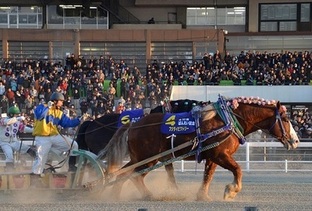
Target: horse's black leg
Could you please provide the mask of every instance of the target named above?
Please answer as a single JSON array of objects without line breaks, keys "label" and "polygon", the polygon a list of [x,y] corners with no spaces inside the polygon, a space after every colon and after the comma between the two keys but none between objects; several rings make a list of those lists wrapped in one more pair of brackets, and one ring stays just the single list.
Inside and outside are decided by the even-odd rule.
[{"label": "horse's black leg", "polygon": [[206,160],[204,172],[203,181],[201,186],[197,194],[197,200],[200,201],[211,201],[211,199],[208,195],[208,192],[210,184],[213,178],[214,173],[216,169],[217,165],[211,161],[210,160]]},{"label": "horse's black leg", "polygon": [[167,173],[169,183],[170,187],[171,188],[175,190],[178,190],[178,186],[177,186],[174,174],[174,171],[173,164],[171,163],[167,165],[165,165],[165,169]]}]

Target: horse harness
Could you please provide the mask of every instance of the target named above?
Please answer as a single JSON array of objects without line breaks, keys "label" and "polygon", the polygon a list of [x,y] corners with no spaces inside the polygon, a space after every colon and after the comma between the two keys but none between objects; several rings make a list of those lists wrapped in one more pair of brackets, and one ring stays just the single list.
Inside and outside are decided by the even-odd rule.
[{"label": "horse harness", "polygon": [[[243,134],[244,132],[242,127],[239,123],[236,118],[233,114],[232,109],[227,106],[226,101],[223,97],[219,96],[218,101],[214,105],[219,115],[222,119],[224,121],[225,125],[208,133],[202,134],[200,130],[200,126],[201,110],[198,106],[194,107],[191,112],[193,117],[195,121],[195,127],[196,135],[192,141],[194,143],[191,152],[196,148],[195,156],[198,163],[202,162],[201,161],[200,153],[204,151],[215,147],[219,145],[229,138],[231,134],[235,134],[239,139],[241,144],[245,143],[245,138]],[[216,136],[226,131],[230,131],[229,135],[220,141],[210,144],[203,148],[202,143],[208,139]],[[166,138],[171,138],[171,145],[173,149],[173,142],[176,135],[172,134]],[[175,157],[174,153],[171,154]]]},{"label": "horse harness", "polygon": [[[196,136],[193,140],[194,144],[192,150],[196,148],[196,154],[195,154],[197,162],[200,163],[201,161],[200,152],[207,150],[207,148],[211,149],[213,145],[211,144],[206,146],[205,149],[202,147],[202,143],[208,139],[216,136],[226,131],[230,132],[228,136],[220,141],[214,143],[215,147],[223,142],[232,134],[236,135],[239,140],[240,144],[243,144],[247,141],[244,135],[244,130],[239,122],[236,117],[237,115],[233,112],[231,107],[227,105],[226,99],[220,95],[219,96],[218,101],[214,105],[218,114],[221,118],[225,124],[225,125],[208,133],[202,134],[200,130],[200,126],[201,110],[199,107],[194,107],[192,110],[192,115],[195,120]],[[286,134],[284,126],[283,127],[281,116],[277,108],[276,107],[275,116],[276,120],[270,128],[269,131],[272,130],[276,123],[278,123],[281,129],[284,138],[286,138]],[[171,135],[166,138],[171,138],[171,144],[173,149],[173,143],[175,136],[174,134]],[[176,156],[172,153],[174,158]]]},{"label": "horse harness", "polygon": [[275,121],[272,125],[269,130],[270,131],[272,130],[276,123],[278,123],[282,132],[282,140],[288,139],[287,138],[287,137],[285,129],[283,123],[282,125],[282,121],[280,113],[277,107],[275,110]]}]

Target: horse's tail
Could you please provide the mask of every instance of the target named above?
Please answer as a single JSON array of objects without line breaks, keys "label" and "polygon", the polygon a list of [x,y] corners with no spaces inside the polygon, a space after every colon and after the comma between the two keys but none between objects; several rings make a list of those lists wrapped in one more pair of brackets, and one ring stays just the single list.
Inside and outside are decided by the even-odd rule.
[{"label": "horse's tail", "polygon": [[101,150],[98,154],[98,159],[102,161],[106,170],[108,174],[120,169],[125,158],[129,155],[128,142],[128,131],[130,124],[126,124],[121,127],[117,130],[104,149]]}]

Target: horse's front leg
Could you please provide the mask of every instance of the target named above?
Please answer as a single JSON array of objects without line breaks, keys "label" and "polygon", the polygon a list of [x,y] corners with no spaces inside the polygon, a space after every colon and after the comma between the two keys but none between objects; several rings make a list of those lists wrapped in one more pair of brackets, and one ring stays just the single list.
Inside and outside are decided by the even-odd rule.
[{"label": "horse's front leg", "polygon": [[213,200],[208,196],[209,187],[211,182],[213,178],[213,176],[217,166],[216,164],[209,160],[206,160],[204,172],[203,181],[201,186],[197,194],[197,200],[200,201],[209,201]]},{"label": "horse's front leg", "polygon": [[225,186],[224,199],[226,200],[230,200],[234,199],[238,192],[240,192],[242,188],[242,172],[241,168],[237,163],[231,156],[227,156],[227,158],[222,160],[227,162],[226,163],[222,162],[224,163],[218,164],[222,167],[229,170],[233,173],[234,178],[233,182]]}]

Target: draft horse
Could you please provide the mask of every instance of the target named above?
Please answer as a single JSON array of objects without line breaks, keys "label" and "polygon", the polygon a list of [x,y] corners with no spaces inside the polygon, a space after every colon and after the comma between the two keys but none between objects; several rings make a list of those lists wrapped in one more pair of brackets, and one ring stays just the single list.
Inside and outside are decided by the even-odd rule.
[{"label": "draft horse", "polygon": [[[118,128],[118,122],[121,115],[116,113],[111,113],[95,119],[91,121],[86,121],[80,126],[77,134],[76,141],[78,143],[79,149],[90,151],[95,154],[98,155],[99,152],[104,149],[117,130]],[[189,111],[196,105],[201,105],[205,103],[193,100],[183,99],[177,100],[171,101],[166,105],[162,105],[148,111],[148,109],[144,109],[144,113],[164,113],[168,111],[175,112],[173,113],[180,112],[184,112]]]},{"label": "draft horse", "polygon": [[[208,194],[208,190],[217,166],[219,166],[232,172],[234,177],[233,182],[225,186],[224,196],[224,200],[233,199],[242,188],[242,171],[240,166],[232,156],[243,142],[245,136],[255,131],[260,129],[270,134],[284,145],[288,149],[295,149],[300,142],[286,114],[286,108],[278,101],[270,101],[258,98],[240,97],[229,99],[220,96],[217,102],[201,108],[197,107],[193,108],[191,112],[196,126],[195,132],[187,134],[175,135],[175,138],[170,141],[167,134],[161,132],[162,122],[164,122],[164,114],[158,113],[148,115],[130,126],[126,134],[113,138],[110,143],[112,148],[116,145],[124,144],[127,148],[130,156],[130,161],[120,169],[121,173],[116,175],[116,180],[112,189],[114,194],[112,196],[119,198],[122,186],[126,179],[130,178],[141,193],[143,198],[152,198],[152,194],[145,185],[144,178],[149,172],[139,173],[144,169],[155,166],[158,162],[166,162],[174,156],[178,157],[192,152],[185,160],[196,160],[199,162],[205,160],[205,165],[203,179],[201,186],[197,194],[197,200],[205,201],[211,200]],[[188,142],[193,143],[186,147],[158,158],[153,157]],[[171,172],[167,172],[171,180],[175,182],[173,168]],[[108,150],[106,156],[114,156],[114,150]],[[144,160],[148,160],[148,162],[136,165]],[[108,167],[115,164],[107,163]],[[135,169],[130,167],[135,165]]]}]

